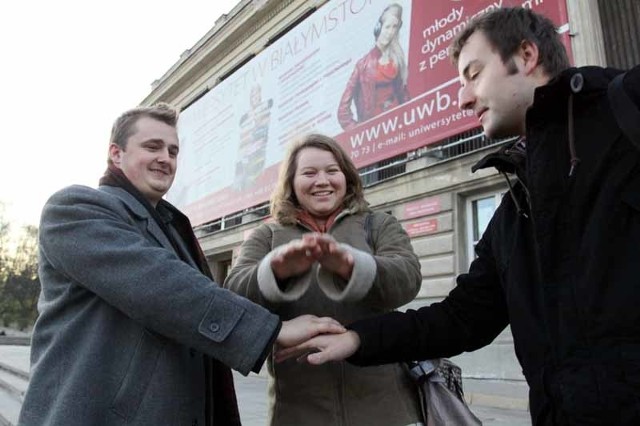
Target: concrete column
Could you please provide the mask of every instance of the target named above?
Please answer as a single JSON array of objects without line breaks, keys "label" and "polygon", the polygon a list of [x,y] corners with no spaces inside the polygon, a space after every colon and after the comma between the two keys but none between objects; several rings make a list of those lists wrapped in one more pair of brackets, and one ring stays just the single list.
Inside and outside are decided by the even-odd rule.
[{"label": "concrete column", "polygon": [[606,59],[601,19],[598,6],[598,0],[566,0],[569,19],[569,31],[571,38],[571,45],[576,66],[593,65],[606,66]]}]

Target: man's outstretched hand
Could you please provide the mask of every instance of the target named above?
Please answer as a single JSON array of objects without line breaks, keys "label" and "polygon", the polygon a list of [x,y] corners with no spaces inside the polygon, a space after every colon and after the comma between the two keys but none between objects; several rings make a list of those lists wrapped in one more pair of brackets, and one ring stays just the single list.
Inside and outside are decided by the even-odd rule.
[{"label": "man's outstretched hand", "polygon": [[340,323],[332,318],[326,317],[319,318],[313,315],[303,315],[288,321],[283,321],[281,329],[276,339],[276,343],[279,347],[284,348],[295,347],[319,335],[326,334],[330,335],[344,333],[347,331]]},{"label": "man's outstretched hand", "polygon": [[337,334],[328,334],[318,335],[303,342],[278,349],[275,354],[275,361],[280,362],[295,357],[299,361],[308,363],[314,365],[320,365],[332,361],[338,361],[343,360],[354,354],[360,346],[360,339],[357,333],[353,331],[348,331]]}]

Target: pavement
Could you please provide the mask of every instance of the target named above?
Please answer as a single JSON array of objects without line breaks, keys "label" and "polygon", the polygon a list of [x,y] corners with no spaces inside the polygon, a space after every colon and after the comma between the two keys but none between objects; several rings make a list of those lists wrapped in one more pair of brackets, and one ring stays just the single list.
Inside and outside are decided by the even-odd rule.
[{"label": "pavement", "polygon": [[[267,379],[261,375],[250,374],[247,378],[234,371],[234,378],[242,424],[246,426],[265,426],[268,407],[266,397]],[[491,402],[490,395],[484,394],[484,399],[479,397],[479,402],[470,406],[475,415],[480,419],[485,426],[532,426],[528,410],[501,408],[479,404]],[[485,385],[475,383],[476,395],[481,395],[477,392],[483,386],[485,391],[496,388],[501,392],[509,388],[497,386],[493,384]],[[469,400],[469,394],[465,390],[465,395]]]},{"label": "pavement", "polygon": [[[521,382],[510,382],[502,380],[484,380],[464,378],[465,396],[472,410],[485,426],[530,426],[531,422],[527,408],[527,386]],[[29,358],[30,346],[0,344],[0,426],[16,426],[23,395],[28,383]],[[235,386],[243,426],[264,426],[266,423],[268,408],[266,395],[267,379],[264,375],[251,374],[246,377],[234,372]]]}]

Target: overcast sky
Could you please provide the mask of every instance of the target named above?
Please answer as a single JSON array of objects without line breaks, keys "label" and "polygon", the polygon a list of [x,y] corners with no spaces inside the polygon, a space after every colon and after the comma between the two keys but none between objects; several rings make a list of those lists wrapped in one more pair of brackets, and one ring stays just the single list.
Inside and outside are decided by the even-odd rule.
[{"label": "overcast sky", "polygon": [[42,206],[51,194],[62,187],[76,183],[95,187],[105,168],[109,133],[112,122],[123,111],[139,104],[150,91],[152,82],[160,77],[211,28],[221,15],[230,11],[240,1],[236,0],[181,1],[151,0],[112,0],[99,2],[67,0],[18,1],[0,2],[0,53],[3,57],[0,68],[0,129],[2,151],[0,171],[0,202],[5,203],[6,215],[15,224],[37,224]]}]

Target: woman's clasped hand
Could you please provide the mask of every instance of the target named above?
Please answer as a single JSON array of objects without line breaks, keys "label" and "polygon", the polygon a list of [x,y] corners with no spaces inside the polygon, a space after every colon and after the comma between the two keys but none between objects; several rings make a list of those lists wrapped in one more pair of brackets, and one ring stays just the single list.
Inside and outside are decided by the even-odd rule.
[{"label": "woman's clasped hand", "polygon": [[280,247],[278,251],[272,258],[271,266],[277,279],[281,280],[306,273],[316,261],[322,267],[346,280],[351,276],[354,262],[353,256],[346,250],[329,234],[317,233],[309,233],[303,235],[301,239],[294,240]]}]

